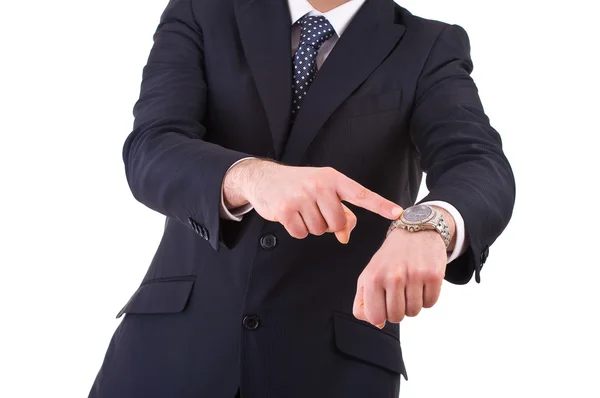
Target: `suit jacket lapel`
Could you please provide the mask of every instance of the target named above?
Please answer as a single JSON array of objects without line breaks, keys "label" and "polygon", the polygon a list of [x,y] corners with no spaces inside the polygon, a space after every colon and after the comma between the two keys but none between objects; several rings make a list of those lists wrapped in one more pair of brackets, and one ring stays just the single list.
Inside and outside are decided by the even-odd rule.
[{"label": "suit jacket lapel", "polygon": [[289,132],[291,108],[291,80],[292,76],[291,45],[291,18],[287,2],[282,0],[236,0],[235,13],[245,54],[255,81],[259,95],[264,106],[273,140],[276,158],[279,159],[283,148],[283,143]]},{"label": "suit jacket lapel", "polygon": [[390,53],[404,33],[406,27],[394,23],[394,15],[395,3],[391,0],[367,0],[348,27],[322,66],[311,86],[293,126],[282,157],[284,163],[294,165],[299,164],[306,150],[321,128],[333,112],[381,63]]}]

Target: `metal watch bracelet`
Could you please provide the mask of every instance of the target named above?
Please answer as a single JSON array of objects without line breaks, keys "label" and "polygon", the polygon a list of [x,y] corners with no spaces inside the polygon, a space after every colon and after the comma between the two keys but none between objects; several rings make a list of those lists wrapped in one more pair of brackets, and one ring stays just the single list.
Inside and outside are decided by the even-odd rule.
[{"label": "metal watch bracelet", "polygon": [[[450,237],[450,233],[448,224],[445,221],[442,213],[436,210],[436,216],[430,221],[435,221],[434,229],[441,235],[444,241],[446,249],[448,248],[451,242]],[[409,230],[409,226],[403,223],[400,218],[392,222],[389,227],[387,232],[386,237],[394,230],[397,228],[400,228]],[[411,231],[412,232],[416,232],[426,230],[420,226],[418,228]]]}]

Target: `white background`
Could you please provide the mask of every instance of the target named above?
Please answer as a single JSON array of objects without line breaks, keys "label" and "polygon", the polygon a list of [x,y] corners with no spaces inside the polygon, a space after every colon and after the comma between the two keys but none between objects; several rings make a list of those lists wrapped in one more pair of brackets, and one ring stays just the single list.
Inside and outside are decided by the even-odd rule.
[{"label": "white background", "polygon": [[[165,0],[44,1],[1,1],[0,6],[0,211],[0,396],[4,398],[28,397],[86,397],[118,321],[113,318],[141,280],[162,234],[163,218],[135,201],[128,190],[121,160],[121,147],[132,125],[131,109],[137,98],[142,71]],[[403,349],[410,381],[402,384],[402,397],[600,397],[600,334],[599,319],[600,235],[598,208],[598,112],[600,36],[592,0],[553,1],[407,0],[401,3],[415,14],[462,25],[470,34],[475,70],[473,74],[492,124],[500,131],[517,179],[517,202],[512,223],[491,250],[480,285],[444,286],[439,305],[403,323]]]}]

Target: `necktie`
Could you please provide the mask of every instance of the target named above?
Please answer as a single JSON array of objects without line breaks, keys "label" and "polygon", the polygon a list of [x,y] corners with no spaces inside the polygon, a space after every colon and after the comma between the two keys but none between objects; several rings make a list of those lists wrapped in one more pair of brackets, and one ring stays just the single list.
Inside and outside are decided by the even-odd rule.
[{"label": "necktie", "polygon": [[308,16],[308,15],[297,21],[301,28],[299,46],[293,58],[292,108],[292,122],[294,121],[297,114],[301,107],[302,102],[306,96],[310,85],[313,81],[317,72],[317,65],[316,61],[318,52],[323,43],[333,36],[335,32],[328,20],[323,16]]}]

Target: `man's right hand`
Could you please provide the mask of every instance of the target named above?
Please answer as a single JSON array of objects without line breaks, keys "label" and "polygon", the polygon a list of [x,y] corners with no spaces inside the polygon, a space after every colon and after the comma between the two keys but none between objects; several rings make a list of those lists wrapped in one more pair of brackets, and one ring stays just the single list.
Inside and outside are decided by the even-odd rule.
[{"label": "man's right hand", "polygon": [[371,191],[332,168],[298,167],[282,165],[271,161],[258,159],[248,159],[234,166],[226,174],[223,186],[223,193],[226,206],[231,209],[250,203],[262,218],[267,220],[281,223],[293,238],[304,239],[308,234],[319,235],[332,231],[340,242],[347,243],[357,221],[356,216],[341,201],[345,201],[373,212],[391,220],[398,218],[403,211],[401,207]]}]

